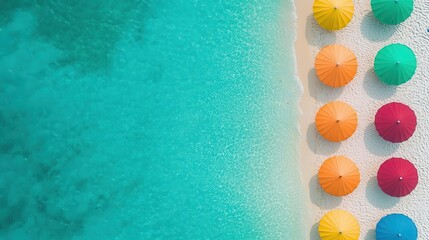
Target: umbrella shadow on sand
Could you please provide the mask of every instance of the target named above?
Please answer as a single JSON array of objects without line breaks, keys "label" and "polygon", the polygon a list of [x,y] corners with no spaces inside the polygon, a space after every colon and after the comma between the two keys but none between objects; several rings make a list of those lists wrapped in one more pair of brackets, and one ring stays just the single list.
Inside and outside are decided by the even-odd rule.
[{"label": "umbrella shadow on sand", "polygon": [[321,187],[319,183],[317,174],[311,178],[309,182],[310,196],[311,202],[321,208],[327,210],[333,209],[339,206],[342,201],[342,197],[338,197],[327,194]]},{"label": "umbrella shadow on sand", "polygon": [[319,237],[318,229],[319,223],[317,222],[318,223],[314,223],[310,231],[310,240],[320,240],[320,235]]},{"label": "umbrella shadow on sand", "polygon": [[369,11],[364,17],[360,26],[361,26],[360,30],[365,38],[371,41],[375,42],[379,42],[388,40],[395,33],[398,28],[399,25],[390,25],[384,24],[377,20],[372,12],[373,11]]},{"label": "umbrella shadow on sand", "polygon": [[376,238],[375,229],[370,229],[366,234],[364,240],[375,240]]},{"label": "umbrella shadow on sand", "polygon": [[313,68],[309,71],[308,76],[308,83],[309,93],[311,97],[315,99],[324,103],[325,103],[336,100],[341,94],[344,90],[344,88],[343,87],[337,88],[333,88],[326,85],[321,82],[318,77],[314,68]]},{"label": "umbrella shadow on sand", "polygon": [[371,97],[379,100],[386,99],[394,95],[396,92],[397,87],[385,84],[379,80],[374,71],[373,67],[367,71],[364,78],[363,82],[363,86],[366,93]]},{"label": "umbrella shadow on sand", "polygon": [[389,142],[380,137],[377,131],[376,131],[374,123],[370,123],[365,129],[364,134],[364,141],[366,149],[373,154],[379,156],[387,156],[391,155],[395,152],[396,152],[399,147],[399,145],[394,143]]},{"label": "umbrella shadow on sand", "polygon": [[306,20],[305,33],[305,37],[309,45],[320,47],[336,42],[337,36],[336,38],[335,32],[328,31],[319,26],[314,17],[313,14],[309,14]]},{"label": "umbrella shadow on sand", "polygon": [[395,206],[400,201],[399,198],[389,196],[382,191],[378,185],[377,179],[374,175],[369,181],[366,186],[366,197],[371,205],[372,205],[378,209],[389,209]]},{"label": "umbrella shadow on sand", "polygon": [[312,152],[315,153],[327,156],[329,156],[337,152],[341,144],[340,142],[331,142],[325,139],[318,133],[316,128],[316,124],[313,122],[308,126],[306,135],[307,143]]}]

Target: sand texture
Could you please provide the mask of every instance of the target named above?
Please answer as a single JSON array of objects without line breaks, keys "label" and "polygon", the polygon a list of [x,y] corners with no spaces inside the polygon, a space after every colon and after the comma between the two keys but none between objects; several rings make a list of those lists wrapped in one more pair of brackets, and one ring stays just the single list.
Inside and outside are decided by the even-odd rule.
[{"label": "sand texture", "polygon": [[[429,199],[429,162],[427,158],[429,151],[429,103],[429,31],[429,0],[416,0],[413,15],[403,23],[395,26],[385,25],[377,21],[372,12],[369,0],[355,0],[355,14],[350,24],[345,28],[336,32],[329,32],[318,26],[311,13],[313,1],[307,0],[297,0],[298,24],[297,57],[299,73],[304,91],[301,101],[302,116],[301,121],[301,158],[304,180],[309,193],[307,197],[311,203],[312,219],[308,235],[311,240],[318,239],[318,222],[323,214],[333,209],[342,209],[352,212],[358,219],[361,226],[361,239],[370,240],[375,239],[375,227],[380,218],[391,213],[402,213],[409,216],[415,221],[419,231],[419,239],[429,239]],[[341,44],[353,50],[358,59],[358,71],[354,80],[344,88],[334,89],[324,85],[317,78],[314,68],[314,59],[321,47],[334,43]],[[402,43],[412,48],[418,59],[418,68],[412,80],[398,87],[385,85],[378,80],[373,69],[374,58],[380,48],[391,43]],[[357,110],[359,121],[357,130],[351,138],[340,143],[327,142],[316,132],[314,120],[317,109],[324,104],[334,100],[340,100],[350,104]],[[398,101],[409,105],[416,113],[418,120],[417,130],[409,140],[403,143],[395,144],[384,141],[377,133],[373,124],[376,111],[384,104],[393,101]],[[343,155],[355,161],[361,172],[361,183],[353,193],[344,197],[334,197],[327,194],[320,188],[317,178],[317,170],[324,160],[333,155]],[[377,183],[376,176],[380,164],[391,157],[403,157],[415,164],[419,172],[419,184],[411,194],[402,198],[393,198],[382,192]]]}]

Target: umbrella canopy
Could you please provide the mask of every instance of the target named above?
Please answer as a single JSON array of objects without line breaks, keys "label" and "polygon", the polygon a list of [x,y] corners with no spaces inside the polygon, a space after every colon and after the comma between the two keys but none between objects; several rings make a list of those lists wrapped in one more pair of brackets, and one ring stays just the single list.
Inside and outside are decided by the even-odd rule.
[{"label": "umbrella canopy", "polygon": [[418,172],[415,166],[409,161],[405,159],[399,158],[392,158],[385,161],[380,167],[378,171],[377,176],[378,183],[381,189],[387,194],[394,197],[401,197],[405,196],[409,194],[414,190],[418,183]]},{"label": "umbrella canopy", "polygon": [[316,72],[321,82],[327,85],[335,88],[339,87],[344,86],[350,82],[355,76],[357,71],[357,65],[358,65],[356,57],[353,52],[349,49],[341,45],[328,45],[320,50],[316,58],[315,65]]},{"label": "umbrella canopy", "polygon": [[320,108],[316,116],[316,127],[319,133],[326,139],[330,141],[337,142],[342,141],[350,137],[355,131],[357,127],[357,115],[354,109],[349,105],[343,102],[339,101],[335,101],[327,104]]},{"label": "umbrella canopy", "polygon": [[376,74],[381,81],[387,84],[392,85],[399,85],[404,83],[410,80],[413,76],[416,70],[417,66],[417,62],[416,57],[413,51],[408,47],[404,45],[400,44],[391,44],[381,49],[377,54],[375,58],[374,65],[374,69]]},{"label": "umbrella canopy", "polygon": [[418,234],[417,228],[414,222],[408,217],[402,214],[391,214],[384,217],[377,223],[376,230],[376,240],[417,240]]},{"label": "umbrella canopy", "polygon": [[322,188],[328,193],[335,196],[344,196],[349,194],[355,190],[358,185],[360,181],[360,173],[358,168],[355,163],[351,160],[345,157],[341,156],[336,156],[326,159],[319,170],[318,174],[319,182]]},{"label": "umbrella canopy", "polygon": [[320,26],[328,30],[338,30],[344,28],[351,20],[353,16],[354,10],[354,5],[353,0],[315,0],[313,4],[313,13],[316,20]]},{"label": "umbrella canopy", "polygon": [[325,214],[321,220],[319,224],[319,233],[321,240],[355,240],[359,239],[360,231],[360,227],[358,222],[354,216],[350,213],[346,211],[342,210],[334,210]]},{"label": "umbrella canopy", "polygon": [[413,0],[371,0],[371,6],[374,14],[377,19],[382,22],[386,24],[395,25],[393,24],[398,24],[406,20],[411,14],[413,10]]},{"label": "umbrella canopy", "polygon": [[417,123],[417,119],[415,113],[411,108],[404,104],[396,102],[392,102],[381,107],[377,112],[375,116],[375,127],[381,137],[387,141],[391,142],[396,143],[402,142],[408,140],[413,134],[416,128]]}]

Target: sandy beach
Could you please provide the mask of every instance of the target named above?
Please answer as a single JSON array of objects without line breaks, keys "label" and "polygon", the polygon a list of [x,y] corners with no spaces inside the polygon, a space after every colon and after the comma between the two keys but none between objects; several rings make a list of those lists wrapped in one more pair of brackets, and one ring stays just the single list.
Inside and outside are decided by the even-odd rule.
[{"label": "sandy beach", "polygon": [[[309,210],[308,239],[313,240],[318,239],[318,223],[323,214],[333,209],[344,209],[354,214],[360,222],[361,230],[361,239],[370,240],[375,239],[375,227],[380,218],[391,213],[401,213],[409,216],[414,220],[419,231],[419,239],[429,239],[429,233],[425,230],[429,222],[429,210],[426,198],[429,194],[429,161],[425,160],[429,149],[429,131],[429,119],[425,116],[429,110],[427,103],[429,99],[429,64],[428,60],[429,50],[429,34],[427,30],[429,22],[429,2],[424,0],[416,0],[413,15],[403,23],[395,26],[384,25],[377,21],[372,13],[369,0],[355,0],[355,14],[350,24],[340,31],[328,32],[317,25],[312,14],[312,1],[296,1],[297,15],[297,39],[296,46],[298,71],[303,87],[303,93],[300,103],[302,114],[300,123],[301,139],[301,163],[303,180],[308,193],[306,197],[311,206]],[[334,43],[343,45],[353,50],[358,60],[358,72],[354,80],[343,88],[333,89],[322,84],[318,79],[314,70],[314,59],[321,47]],[[418,58],[418,69],[412,80],[398,87],[385,85],[378,80],[374,73],[373,62],[378,50],[391,43],[402,43],[412,48]],[[328,142],[316,132],[314,120],[317,109],[324,104],[334,100],[340,100],[351,104],[356,110],[359,118],[358,129],[351,138],[340,143]],[[417,130],[412,138],[402,144],[395,144],[384,141],[376,132],[373,122],[376,111],[384,104],[393,101],[398,101],[409,105],[416,113],[418,120]],[[350,158],[358,165],[361,175],[361,183],[353,193],[344,197],[334,197],[327,194],[319,187],[317,176],[318,169],[324,160],[332,155],[343,155]],[[377,171],[381,163],[391,157],[403,157],[415,164],[419,172],[419,183],[416,189],[408,196],[401,198],[393,198],[382,192],[378,186],[376,178]]]}]

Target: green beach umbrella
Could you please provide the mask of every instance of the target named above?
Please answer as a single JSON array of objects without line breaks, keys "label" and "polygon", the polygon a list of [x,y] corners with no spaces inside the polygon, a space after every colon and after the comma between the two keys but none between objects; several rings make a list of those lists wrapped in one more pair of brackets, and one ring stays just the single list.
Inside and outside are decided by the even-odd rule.
[{"label": "green beach umbrella", "polygon": [[382,22],[386,24],[393,25],[398,24],[406,20],[411,14],[413,10],[413,0],[371,0],[371,6],[374,14],[377,19]]},{"label": "green beach umbrella", "polygon": [[404,83],[411,79],[415,72],[416,71],[417,63],[416,57],[413,51],[408,47],[404,45],[400,44],[391,44],[381,49],[377,54],[375,58],[374,65],[374,69],[376,74],[381,81],[387,84],[392,85],[399,85]]}]

